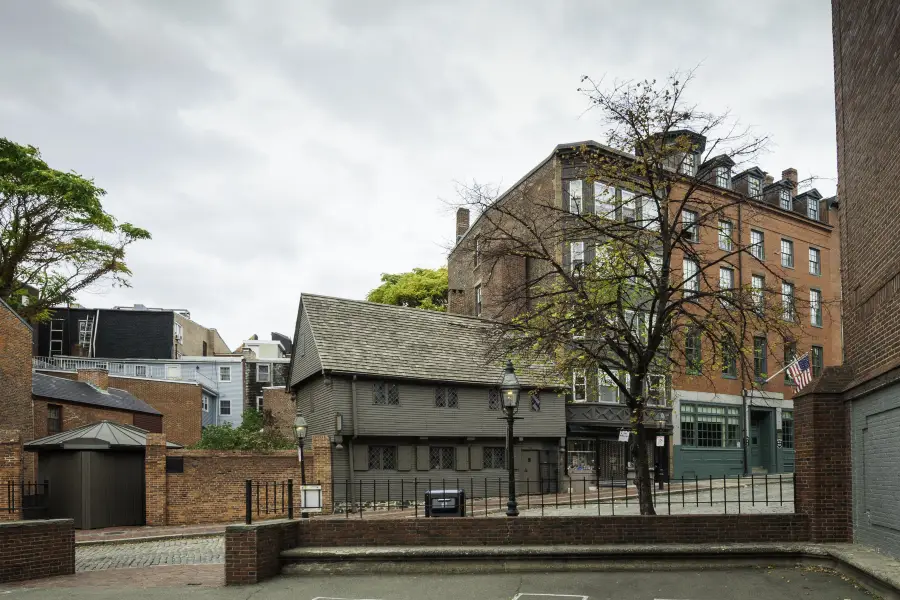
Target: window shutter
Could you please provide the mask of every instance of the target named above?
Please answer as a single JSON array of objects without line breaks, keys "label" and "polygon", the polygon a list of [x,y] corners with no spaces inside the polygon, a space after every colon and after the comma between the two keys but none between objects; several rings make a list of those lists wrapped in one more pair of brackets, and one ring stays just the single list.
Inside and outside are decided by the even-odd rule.
[{"label": "window shutter", "polygon": [[413,448],[410,446],[398,446],[398,460],[397,471],[410,471],[412,467],[412,456]]},{"label": "window shutter", "polygon": [[455,450],[456,450],[456,469],[462,471],[469,470],[469,448],[464,445],[462,446],[457,446]]},{"label": "window shutter", "polygon": [[479,445],[474,445],[469,447],[470,461],[470,470],[481,470],[483,467],[483,447]]},{"label": "window shutter", "polygon": [[354,471],[368,471],[368,445],[362,444],[354,444],[353,449]]},{"label": "window shutter", "polygon": [[421,445],[416,447],[416,469],[419,471],[429,471],[429,446],[425,445]]}]

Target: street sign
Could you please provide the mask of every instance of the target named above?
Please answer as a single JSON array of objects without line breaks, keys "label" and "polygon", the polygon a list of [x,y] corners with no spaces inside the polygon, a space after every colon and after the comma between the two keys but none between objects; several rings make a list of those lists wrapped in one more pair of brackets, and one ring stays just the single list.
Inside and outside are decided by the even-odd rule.
[{"label": "street sign", "polygon": [[621,442],[628,442],[630,437],[630,431],[626,430],[621,430],[619,433],[618,441]]},{"label": "street sign", "polygon": [[656,446],[659,447],[664,447],[665,443],[665,436],[656,436]]}]

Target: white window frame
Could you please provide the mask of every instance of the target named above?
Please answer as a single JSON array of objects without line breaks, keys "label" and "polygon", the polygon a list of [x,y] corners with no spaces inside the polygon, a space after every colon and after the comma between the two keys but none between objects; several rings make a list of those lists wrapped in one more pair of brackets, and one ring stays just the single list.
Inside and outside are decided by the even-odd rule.
[{"label": "white window frame", "polygon": [[[821,261],[821,250],[818,248],[810,247],[808,252],[809,262],[809,273],[817,276],[821,275],[822,266]],[[813,256],[815,256],[815,261],[813,260]],[[815,270],[813,269],[813,265],[815,265]]]},{"label": "white window frame", "polygon": [[822,292],[818,289],[810,289],[810,324],[817,327],[823,327],[822,304]]},{"label": "white window frame", "polygon": [[[781,266],[787,268],[794,268],[794,244],[792,240],[782,238],[780,247],[781,251]],[[789,252],[785,251],[788,248]]]},{"label": "white window frame", "polygon": [[660,227],[659,212],[656,199],[651,195],[647,195],[642,198],[640,204],[640,220],[642,228],[654,231],[659,231]]},{"label": "white window frame", "polygon": [[727,189],[731,189],[731,185],[730,168],[723,166],[719,166],[715,168],[715,184],[719,187]]},{"label": "white window frame", "polygon": [[785,188],[781,188],[779,194],[779,204],[781,209],[788,210],[792,210],[793,206],[791,194],[790,190]]},{"label": "white window frame", "polygon": [[[572,273],[578,272],[584,265],[584,241],[574,241],[570,243],[570,269]],[[580,268],[576,268],[577,264]]]},{"label": "white window frame", "polygon": [[748,186],[748,196],[752,198],[756,198],[760,196],[761,192],[761,182],[759,178],[751,176],[747,176]]},{"label": "white window frame", "polygon": [[683,258],[682,270],[684,294],[690,297],[698,294],[700,290],[700,277],[699,264],[695,260],[687,258]]},{"label": "white window frame", "polygon": [[691,152],[687,152],[683,157],[678,169],[679,173],[691,176],[695,175],[696,171],[696,155]]},{"label": "white window frame", "polygon": [[612,220],[616,219],[616,187],[602,182],[594,182],[594,213],[599,216]]},{"label": "white window frame", "polygon": [[79,330],[79,346],[83,348],[89,348],[92,340],[92,331],[90,327],[90,321],[87,319],[82,319],[78,321]]},{"label": "white window frame", "polygon": [[219,402],[219,416],[231,416],[231,400],[227,400],[221,399]]},{"label": "white window frame", "polygon": [[620,390],[611,377],[598,367],[597,372],[597,401],[600,402],[608,403],[608,401],[602,399],[602,388],[614,388],[614,398],[613,402],[617,404],[621,403],[621,397]]},{"label": "white window frame", "polygon": [[[147,365],[134,365],[134,377],[148,377],[149,370]],[[143,373],[139,373],[139,369],[143,369]]]},{"label": "white window frame", "polygon": [[719,282],[720,291],[734,290],[735,284],[735,269],[731,267],[720,267]]},{"label": "white window frame", "polygon": [[183,342],[183,326],[175,320],[174,325],[174,333],[173,331],[175,341],[179,342]]},{"label": "white window frame", "polygon": [[698,222],[699,218],[699,214],[695,211],[689,210],[682,210],[682,227],[683,231],[689,231],[690,235],[686,236],[688,240],[695,242],[699,242],[699,226]]},{"label": "white window frame", "polygon": [[[257,363],[256,368],[256,378],[258,383],[270,383],[272,379],[272,363]],[[267,371],[264,378],[260,371],[261,367],[265,367]]]},{"label": "white window frame", "polygon": [[637,195],[632,191],[624,189],[621,189],[620,193],[621,197],[621,220],[624,222],[634,222],[638,219],[637,208]]},{"label": "white window frame", "polygon": [[751,293],[756,309],[762,311],[764,308],[764,300],[765,278],[763,275],[759,275],[753,274],[751,277]]},{"label": "white window frame", "polygon": [[262,411],[264,406],[264,396],[262,395],[257,395],[255,401],[255,407],[257,411]]},{"label": "white window frame", "polygon": [[[218,374],[218,382],[231,382],[232,380],[231,366],[224,366],[220,365],[217,370]],[[222,376],[227,372],[227,378]]]},{"label": "white window frame", "polygon": [[782,316],[783,320],[791,322],[796,321],[795,298],[795,288],[793,283],[787,282],[782,282]]},{"label": "white window frame", "polygon": [[477,284],[474,289],[475,301],[475,316],[481,316],[483,308],[483,292],[481,284]]},{"label": "white window frame", "polygon": [[204,394],[203,396],[202,394],[202,408],[203,412],[209,412],[209,397]]},{"label": "white window frame", "polygon": [[583,214],[584,206],[584,189],[583,180],[579,179],[568,181],[569,203],[568,209],[571,214],[579,215]]},{"label": "white window frame", "polygon": [[734,226],[732,221],[728,220],[719,220],[718,243],[719,249],[726,251],[731,251],[733,248],[733,242]]},{"label": "white window frame", "polygon": [[818,221],[819,219],[819,201],[813,198],[808,198],[807,203],[807,214],[808,218]]},{"label": "white window frame", "polygon": [[[765,259],[765,250],[764,246],[765,242],[765,236],[763,231],[759,230],[751,229],[751,244],[750,251],[751,255],[761,261]],[[759,236],[758,242],[753,242],[755,234]]]},{"label": "white window frame", "polygon": [[[583,403],[587,402],[587,392],[588,388],[587,383],[587,374],[585,369],[573,369],[572,376],[572,397],[574,403]],[[578,392],[579,388],[583,390],[579,400]]]}]

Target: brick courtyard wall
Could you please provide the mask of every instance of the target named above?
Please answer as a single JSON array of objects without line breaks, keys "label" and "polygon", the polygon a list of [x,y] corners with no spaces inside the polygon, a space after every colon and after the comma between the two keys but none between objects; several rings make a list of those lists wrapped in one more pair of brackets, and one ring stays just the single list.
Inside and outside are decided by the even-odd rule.
[{"label": "brick courtyard wall", "polygon": [[[32,329],[4,304],[0,302],[0,430],[18,430],[26,441],[34,439],[31,398],[32,376]],[[31,480],[35,475],[35,461],[29,456],[25,466],[25,477]]]},{"label": "brick courtyard wall", "polygon": [[322,435],[312,436],[311,444],[312,444],[313,461],[311,464],[311,468],[307,473],[312,475],[309,479],[310,483],[320,483],[322,486],[323,504],[323,514],[331,514],[333,507],[333,485],[332,462],[332,445],[329,436]]},{"label": "brick courtyard wall", "polygon": [[229,526],[226,531],[225,544],[226,551],[225,578],[228,585],[254,584],[273,577],[280,572],[280,562],[279,555],[281,551],[296,546],[297,534],[297,521],[287,521],[281,520],[251,526],[239,525]]},{"label": "brick courtyard wall", "polygon": [[53,576],[75,574],[75,544],[73,519],[56,519],[0,523],[0,583],[28,580]]},{"label": "brick courtyard wall", "polygon": [[202,394],[200,385],[192,382],[175,382],[143,378],[121,377],[110,376],[109,381],[110,387],[125,390],[154,408],[163,414],[163,431],[168,441],[187,446],[195,444],[200,441],[202,428]]},{"label": "brick courtyard wall", "polygon": [[[145,521],[147,526],[161,526],[167,524],[166,513],[167,491],[166,456],[166,442],[164,434],[152,434],[147,434],[147,443],[145,451]],[[215,503],[215,494],[209,496],[207,502]]]},{"label": "brick courtyard wall", "polygon": [[16,521],[22,519],[21,504],[21,485],[24,473],[22,439],[19,431],[1,430],[0,435],[0,521]]},{"label": "brick courtyard wall", "polygon": [[[292,478],[296,487],[294,493],[294,514],[299,516],[301,511],[299,490],[301,475],[296,451],[288,450],[268,453],[201,450],[169,450],[167,454],[170,460],[180,458],[183,462],[183,473],[166,473],[166,524],[171,525],[234,522],[242,522],[245,517],[245,481],[249,479],[261,483],[285,482]],[[264,514],[254,514],[254,520],[286,518],[288,509],[281,504],[280,490],[277,511],[270,493],[270,513],[265,515],[265,492],[261,489],[260,507]],[[315,469],[313,457],[305,456],[307,476]],[[254,490],[254,509],[256,499]]]},{"label": "brick courtyard wall", "polygon": [[730,543],[802,542],[808,540],[808,522],[806,516],[794,514],[758,514],[754,515],[702,515],[591,517],[536,517],[471,519],[467,518],[368,520],[313,519],[299,524],[297,545],[304,547],[370,546],[586,545],[597,544]]},{"label": "brick courtyard wall", "polygon": [[844,401],[841,391],[853,375],[847,367],[828,368],[823,376],[794,398],[795,450],[795,511],[809,518],[811,542],[848,542],[852,540],[852,494],[850,404]]}]

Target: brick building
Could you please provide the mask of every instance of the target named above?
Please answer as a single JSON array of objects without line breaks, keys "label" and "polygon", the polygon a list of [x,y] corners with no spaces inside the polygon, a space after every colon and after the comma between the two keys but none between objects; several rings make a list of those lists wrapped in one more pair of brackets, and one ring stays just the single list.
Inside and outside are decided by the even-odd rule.
[{"label": "brick building", "polygon": [[[896,242],[900,221],[900,197],[895,178],[900,165],[900,103],[896,102],[900,69],[900,12],[892,0],[832,0],[839,188],[843,217],[841,237],[844,314],[845,358],[852,379],[848,384],[835,375],[829,383],[832,403],[840,403],[840,391],[851,412],[849,420],[853,474],[852,511],[854,541],[900,555],[900,479],[897,475],[900,458],[900,319],[900,247]],[[839,405],[832,410],[843,412]]]},{"label": "brick building", "polygon": [[32,327],[4,302],[0,299],[0,430],[18,430],[23,438],[32,439],[34,430],[33,426],[31,396],[31,377]]},{"label": "brick building", "polygon": [[[838,203],[815,190],[799,191],[796,169],[785,169],[777,181],[755,165],[733,175],[731,160],[724,156],[702,159],[705,137],[684,131],[694,138],[695,155],[690,156],[688,175],[701,180],[694,196],[710,206],[724,206],[716,225],[698,227],[694,244],[725,253],[721,238],[727,226],[727,238],[756,244],[752,253],[741,252],[729,274],[736,286],[756,286],[758,279],[775,272],[797,299],[819,308],[795,315],[802,333],[791,340],[771,339],[767,332],[756,332],[746,343],[760,346],[758,373],[740,374],[739,369],[691,374],[683,370],[673,373],[669,384],[673,426],[663,425],[656,433],[671,435],[671,457],[657,449],[654,460],[669,465],[675,477],[734,475],[747,472],[783,472],[793,470],[793,388],[783,375],[755,390],[745,382],[779,370],[796,353],[809,352],[816,376],[827,366],[841,364],[840,263]],[[495,234],[484,212],[470,227],[468,210],[459,209],[456,225],[456,244],[449,256],[449,312],[507,320],[523,309],[529,298],[509,296],[541,276],[540,266],[516,256],[484,261],[483,249]],[[601,207],[621,206],[617,219],[626,220],[626,209],[639,216],[643,207],[641,199],[627,200],[628,191],[601,181],[592,181],[583,157],[585,150],[617,160],[632,160],[631,156],[592,141],[558,145],[551,154],[495,201],[511,203],[520,214],[547,209],[600,214]],[[570,468],[602,469],[601,464],[623,461],[625,447],[616,440],[618,432],[630,419],[617,390],[598,375],[583,372],[573,374],[572,392],[567,405],[567,445]],[[575,262],[588,263],[594,258],[595,242],[568,240],[558,242],[557,262],[570,270]],[[547,234],[555,245],[565,234],[555,232]],[[673,254],[673,264],[682,265],[682,257]]]}]

